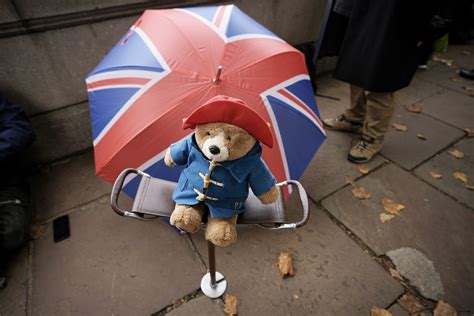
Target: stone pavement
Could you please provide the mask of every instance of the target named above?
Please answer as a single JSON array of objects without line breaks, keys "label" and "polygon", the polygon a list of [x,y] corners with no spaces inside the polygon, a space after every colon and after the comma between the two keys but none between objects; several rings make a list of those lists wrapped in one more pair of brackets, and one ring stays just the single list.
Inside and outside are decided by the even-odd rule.
[{"label": "stone pavement", "polygon": [[[346,155],[355,136],[328,131],[328,138],[301,179],[311,199],[312,216],[306,227],[296,230],[270,231],[248,226],[239,226],[239,243],[228,248],[217,250],[217,267],[228,279],[228,292],[240,298],[239,313],[245,315],[369,315],[372,305],[388,309],[395,315],[409,315],[399,300],[403,294],[413,293],[424,306],[428,316],[437,300],[442,299],[454,306],[461,315],[472,315],[474,308],[474,192],[452,176],[453,172],[463,172],[469,177],[468,183],[474,185],[474,139],[465,135],[464,128],[474,128],[474,82],[458,78],[454,68],[439,62],[431,62],[429,70],[418,73],[410,86],[398,92],[396,115],[392,122],[407,125],[405,133],[390,129],[381,155],[365,166],[371,170],[368,174],[361,174],[356,166],[347,162]],[[111,211],[108,198],[110,186],[95,178],[92,151],[43,168],[34,181],[37,216],[34,239],[16,255],[10,267],[10,285],[0,292],[0,315],[150,315],[222,315],[223,301],[206,299],[199,290],[200,278],[207,268],[206,246],[201,232],[191,237],[180,235],[163,221],[141,222],[120,218]],[[338,97],[339,101],[318,97],[318,105],[324,118],[341,112],[348,99],[348,86],[326,76],[320,78],[318,93]],[[440,57],[452,60],[454,65],[474,68],[474,46],[453,46]],[[52,220],[62,214],[70,214],[71,237],[59,243],[53,243]],[[275,264],[281,251],[288,251],[294,256],[295,277],[280,279]],[[400,215],[382,224],[379,217],[383,210],[381,201],[385,196],[406,206]],[[358,200],[352,195],[348,177],[373,194],[369,200]],[[422,106],[422,113],[409,113],[403,106],[417,102]],[[461,160],[448,154],[454,149],[464,152]],[[389,268],[397,270],[403,278],[392,277]],[[289,210],[297,209],[297,202],[290,198]],[[437,180],[429,174],[434,170],[443,177]],[[417,134],[426,136],[424,141]]]}]

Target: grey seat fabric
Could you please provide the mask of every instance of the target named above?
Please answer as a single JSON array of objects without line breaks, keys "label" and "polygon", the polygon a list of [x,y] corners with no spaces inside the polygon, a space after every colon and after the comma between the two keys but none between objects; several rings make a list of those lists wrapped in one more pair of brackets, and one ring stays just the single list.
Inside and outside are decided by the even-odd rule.
[{"label": "grey seat fabric", "polygon": [[[166,217],[170,217],[175,205],[171,197],[176,186],[176,183],[160,179],[147,176],[142,176],[132,208],[132,212],[137,213],[141,213]],[[282,194],[280,194],[277,201],[271,204],[263,205],[251,191],[249,196],[245,204],[246,211],[239,216],[238,221],[239,224],[261,224],[286,223],[286,216]]]}]

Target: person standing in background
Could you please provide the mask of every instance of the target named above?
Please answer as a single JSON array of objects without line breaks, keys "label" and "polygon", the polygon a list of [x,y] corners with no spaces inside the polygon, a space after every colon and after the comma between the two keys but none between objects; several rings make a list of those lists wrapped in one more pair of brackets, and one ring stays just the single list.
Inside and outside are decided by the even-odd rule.
[{"label": "person standing in background", "polygon": [[425,51],[421,48],[429,33],[429,24],[432,14],[429,1],[388,0],[384,1],[370,0],[328,0],[319,41],[316,44],[315,61],[325,56],[339,56],[333,77],[350,84],[350,103],[348,109],[335,118],[324,119],[323,123],[328,129],[361,134],[360,138],[348,153],[348,160],[354,163],[364,163],[369,161],[381,150],[384,136],[387,131],[394,112],[394,92],[409,85],[417,69],[421,55]]}]

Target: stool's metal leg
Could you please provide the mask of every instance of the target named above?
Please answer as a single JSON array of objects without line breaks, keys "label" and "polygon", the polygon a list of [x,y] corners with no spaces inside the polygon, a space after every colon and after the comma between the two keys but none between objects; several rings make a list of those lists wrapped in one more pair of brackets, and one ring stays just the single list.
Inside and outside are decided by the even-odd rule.
[{"label": "stool's metal leg", "polygon": [[211,298],[217,298],[223,295],[225,291],[227,286],[227,282],[222,274],[216,271],[215,252],[215,245],[208,241],[208,255],[209,263],[208,261],[209,268],[209,272],[205,274],[201,280],[201,289],[205,295]]}]

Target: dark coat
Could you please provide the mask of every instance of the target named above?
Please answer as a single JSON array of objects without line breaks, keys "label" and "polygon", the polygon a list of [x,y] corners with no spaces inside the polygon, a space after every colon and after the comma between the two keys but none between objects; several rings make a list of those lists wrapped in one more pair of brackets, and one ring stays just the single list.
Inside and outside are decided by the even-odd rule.
[{"label": "dark coat", "polygon": [[417,68],[420,57],[423,52],[421,47],[428,34],[431,15],[428,0],[354,0],[350,17],[335,12],[333,1],[328,0],[319,43],[317,41],[315,57],[320,58],[327,56],[339,56],[334,74],[335,78],[374,92],[389,92],[398,90],[408,85],[413,77]]}]

